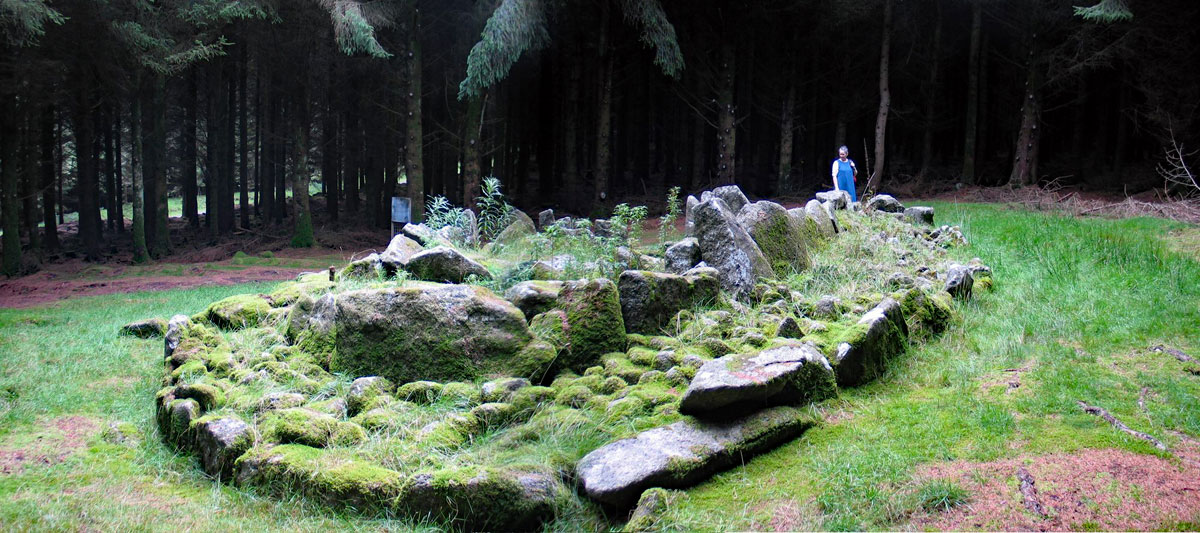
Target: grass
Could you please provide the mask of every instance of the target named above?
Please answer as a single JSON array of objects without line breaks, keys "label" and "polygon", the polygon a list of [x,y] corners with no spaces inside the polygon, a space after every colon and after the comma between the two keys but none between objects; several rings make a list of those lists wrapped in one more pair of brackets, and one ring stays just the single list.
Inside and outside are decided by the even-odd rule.
[{"label": "grass", "polygon": [[[1104,407],[1133,427],[1175,444],[1171,430],[1200,436],[1200,379],[1183,372],[1175,358],[1145,349],[1159,342],[1194,354],[1200,350],[1200,263],[1168,241],[1187,227],[1156,219],[1113,220],[1068,218],[989,206],[938,204],[938,223],[960,224],[972,244],[952,251],[963,260],[979,255],[995,271],[996,289],[962,305],[963,317],[939,337],[899,358],[884,377],[813,408],[831,420],[803,437],[694,488],[670,508],[658,526],[671,530],[763,529],[787,507],[803,517],[789,527],[846,530],[895,528],[911,513],[955,506],[972,496],[949,481],[918,479],[913,472],[922,463],[952,460],[986,461],[1019,455],[1113,447],[1149,454],[1159,451],[1078,410],[1077,399]],[[118,326],[134,319],[200,311],[210,302],[232,294],[270,291],[271,284],[246,285],[92,297],[24,311],[0,309],[0,469],[19,451],[52,456],[48,462],[27,461],[16,471],[0,474],[0,522],[18,529],[244,530],[413,529],[421,524],[336,514],[299,499],[279,499],[212,484],[188,458],[178,458],[160,443],[154,425],[151,398],[161,382],[161,343],[115,336]],[[132,449],[105,443],[95,432],[86,435],[81,449],[60,459],[40,443],[65,441],[53,422],[80,415],[102,427],[110,421],[131,421],[143,432],[141,444]],[[592,529],[603,526],[581,508],[549,524],[550,530]],[[539,449],[551,454],[576,446],[593,446],[589,436],[547,435]],[[792,282],[810,284],[807,290],[836,292],[829,275],[818,274]],[[1009,394],[1001,384],[1019,367],[1021,387]],[[1143,414],[1136,403],[1143,387],[1151,391]],[[487,451],[503,457],[502,442]],[[1194,521],[1162,526],[1177,529]]]}]

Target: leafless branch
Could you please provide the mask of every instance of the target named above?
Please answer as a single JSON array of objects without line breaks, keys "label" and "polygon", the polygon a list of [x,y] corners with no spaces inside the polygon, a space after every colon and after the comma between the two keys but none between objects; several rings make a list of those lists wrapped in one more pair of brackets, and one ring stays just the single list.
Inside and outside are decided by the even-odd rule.
[{"label": "leafless branch", "polygon": [[1185,152],[1184,146],[1176,140],[1173,127],[1169,125],[1168,130],[1170,146],[1164,147],[1164,161],[1157,166],[1157,172],[1165,180],[1165,189],[1178,188],[1185,190],[1184,196],[1191,196],[1200,193],[1200,182],[1198,182],[1195,173],[1187,166],[1187,159],[1194,157],[1199,151]]}]

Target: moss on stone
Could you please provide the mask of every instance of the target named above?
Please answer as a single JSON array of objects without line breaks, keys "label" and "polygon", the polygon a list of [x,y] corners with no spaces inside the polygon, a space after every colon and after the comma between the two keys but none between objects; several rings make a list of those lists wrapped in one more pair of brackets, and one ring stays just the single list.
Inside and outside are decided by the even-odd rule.
[{"label": "moss on stone", "polygon": [[175,388],[174,392],[175,398],[189,398],[197,401],[203,411],[209,411],[221,407],[225,401],[225,395],[223,391],[215,386],[208,384],[192,384],[190,385],[182,385]]},{"label": "moss on stone", "polygon": [[396,397],[401,400],[411,402],[420,405],[426,405],[434,403],[441,393],[442,388],[442,384],[431,381],[415,381],[403,385],[398,388],[396,392]]},{"label": "moss on stone", "polygon": [[213,303],[206,309],[206,316],[213,324],[223,329],[241,329],[255,326],[271,312],[271,306],[268,300],[260,295],[244,294],[231,296]]},{"label": "moss on stone", "polygon": [[598,387],[597,392],[604,394],[614,394],[628,387],[628,383],[622,378],[618,376],[612,376],[604,380]]},{"label": "moss on stone", "polygon": [[479,404],[481,397],[481,392],[478,386],[471,383],[457,382],[450,382],[443,385],[439,395],[439,402],[445,402],[457,406],[464,407]]},{"label": "moss on stone", "polygon": [[273,307],[279,307],[290,306],[304,296],[316,297],[331,291],[337,287],[336,283],[330,282],[327,278],[306,282],[289,282],[282,284],[278,287],[269,295],[270,303]]},{"label": "moss on stone", "polygon": [[333,454],[322,450],[297,444],[276,446],[260,446],[250,450],[236,461],[237,481],[240,485],[257,485],[279,494],[298,492],[323,504],[339,508],[350,508],[362,512],[379,512],[391,509],[401,495],[405,477],[399,473],[379,466]]},{"label": "moss on stone", "polygon": [[540,383],[550,377],[552,369],[558,356],[558,350],[551,343],[538,339],[534,339],[517,352],[510,361],[506,370],[511,374],[528,379],[533,382]]},{"label": "moss on stone", "polygon": [[343,429],[341,424],[332,416],[308,408],[293,408],[272,411],[264,416],[260,426],[264,440],[284,444],[294,443],[319,448],[338,443]]},{"label": "moss on stone", "polygon": [[634,347],[629,349],[626,353],[630,361],[637,365],[652,366],[654,365],[658,350],[644,347]]},{"label": "moss on stone", "polygon": [[469,414],[479,420],[485,429],[494,429],[505,425],[517,417],[521,410],[514,405],[509,403],[485,403],[472,408]]},{"label": "moss on stone", "polygon": [[587,404],[589,400],[591,400],[594,395],[593,391],[582,385],[572,385],[559,390],[555,397],[555,403],[565,406],[576,408],[580,408]]},{"label": "moss on stone", "polygon": [[603,354],[625,350],[626,335],[617,288],[609,279],[567,282],[560,293],[559,304],[567,319],[567,348],[558,358],[556,366],[580,372],[600,360]]},{"label": "moss on stone", "polygon": [[450,414],[440,421],[423,430],[424,434],[422,438],[423,442],[439,447],[454,448],[460,447],[466,444],[475,436],[483,432],[486,424],[473,414],[466,413],[464,414]]},{"label": "moss on stone", "polygon": [[607,375],[620,377],[628,383],[636,383],[649,368],[635,364],[623,353],[612,353],[604,356],[602,360],[605,371]]},{"label": "moss on stone", "polygon": [[550,387],[538,386],[520,388],[513,396],[510,403],[523,410],[529,410],[536,409],[542,405],[551,402],[556,395],[556,391]]}]

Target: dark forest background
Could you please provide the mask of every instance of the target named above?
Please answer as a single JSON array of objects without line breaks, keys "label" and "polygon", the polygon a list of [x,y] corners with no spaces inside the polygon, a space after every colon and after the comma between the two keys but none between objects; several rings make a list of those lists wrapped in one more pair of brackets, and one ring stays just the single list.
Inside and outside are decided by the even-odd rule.
[{"label": "dark forest background", "polygon": [[443,195],[460,205],[473,205],[484,176],[500,177],[509,201],[526,210],[552,206],[561,211],[602,217],[625,198],[651,204],[674,185],[688,193],[730,182],[757,196],[804,196],[829,187],[829,167],[839,145],[846,144],[862,170],[858,188],[926,194],[953,187],[1056,184],[1129,192],[1163,187],[1165,155],[1197,142],[1200,94],[1200,3],[1190,0],[1057,1],[1047,0],[484,0],[1,0],[0,5],[0,180],[5,274],[62,248],[71,212],[79,214],[73,247],[90,260],[104,260],[115,243],[131,243],[135,261],[171,254],[174,238],[167,199],[180,198],[189,234],[213,239],[258,226],[286,228],[296,246],[313,245],[313,216],[324,226],[388,226],[390,196],[412,197],[417,220],[426,197]]}]

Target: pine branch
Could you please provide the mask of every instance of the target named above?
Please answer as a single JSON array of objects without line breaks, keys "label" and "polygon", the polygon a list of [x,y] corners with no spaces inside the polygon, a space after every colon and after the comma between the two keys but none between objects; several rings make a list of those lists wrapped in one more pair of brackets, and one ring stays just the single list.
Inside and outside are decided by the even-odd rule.
[{"label": "pine branch", "polygon": [[674,27],[667,18],[658,0],[623,0],[622,4],[626,20],[641,27],[641,41],[656,50],[654,63],[660,67],[664,74],[674,78],[678,78],[685,65],[681,50],[678,44]]},{"label": "pine branch", "polygon": [[481,39],[468,54],[466,78],[460,83],[458,99],[462,100],[471,97],[476,97],[485,89],[505,78],[512,66],[525,51],[539,49],[549,44],[549,36],[546,26],[546,15],[545,6],[541,0],[503,0],[488,20],[481,35]]},{"label": "pine branch", "polygon": [[1102,0],[1094,6],[1084,7],[1078,6],[1074,7],[1075,14],[1090,22],[1107,23],[1129,20],[1133,18],[1133,13],[1129,8],[1126,0]]},{"label": "pine branch", "polygon": [[0,32],[8,42],[18,46],[30,44],[45,33],[46,24],[62,25],[67,19],[60,12],[47,5],[46,0],[0,0]]}]

